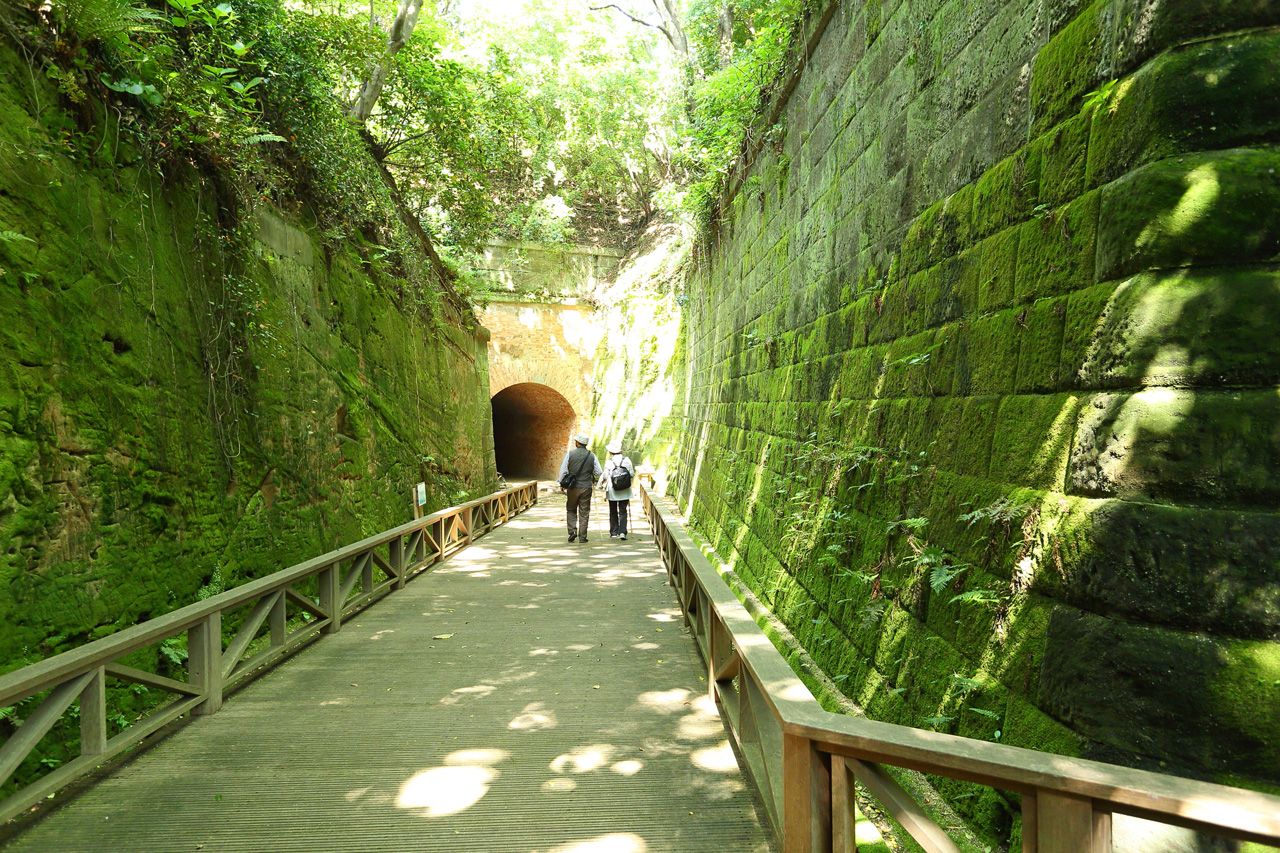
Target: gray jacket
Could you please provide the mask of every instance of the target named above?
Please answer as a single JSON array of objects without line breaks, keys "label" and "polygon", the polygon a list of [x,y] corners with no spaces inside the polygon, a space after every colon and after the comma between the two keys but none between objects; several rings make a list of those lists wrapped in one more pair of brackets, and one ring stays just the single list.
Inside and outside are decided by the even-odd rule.
[{"label": "gray jacket", "polygon": [[561,464],[557,479],[562,479],[566,473],[572,470],[575,476],[571,488],[590,489],[603,472],[598,459],[586,448],[576,446],[567,452]]}]

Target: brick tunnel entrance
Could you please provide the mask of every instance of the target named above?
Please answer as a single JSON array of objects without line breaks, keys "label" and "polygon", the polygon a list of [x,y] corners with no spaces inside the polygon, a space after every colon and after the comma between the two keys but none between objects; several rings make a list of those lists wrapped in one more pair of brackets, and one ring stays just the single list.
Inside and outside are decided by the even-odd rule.
[{"label": "brick tunnel entrance", "polygon": [[504,389],[491,399],[496,465],[499,472],[509,479],[555,479],[571,435],[577,424],[577,415],[565,397],[548,386],[536,383],[520,383]]}]

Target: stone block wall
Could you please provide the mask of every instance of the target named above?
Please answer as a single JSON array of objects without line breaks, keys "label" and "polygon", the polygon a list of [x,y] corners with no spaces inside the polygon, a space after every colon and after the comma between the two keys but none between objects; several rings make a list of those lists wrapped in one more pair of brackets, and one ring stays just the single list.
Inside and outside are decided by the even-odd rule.
[{"label": "stone block wall", "polygon": [[[699,248],[684,307],[678,491],[696,526],[853,700],[879,719],[1243,784],[1280,786],[1280,525],[1275,494],[1280,478],[1280,340],[1275,333],[1280,286],[1280,5],[1259,0],[848,0],[837,5],[775,128],[728,200],[718,234]],[[993,837],[1008,837],[1013,811],[999,794],[957,795],[955,806]]]}]

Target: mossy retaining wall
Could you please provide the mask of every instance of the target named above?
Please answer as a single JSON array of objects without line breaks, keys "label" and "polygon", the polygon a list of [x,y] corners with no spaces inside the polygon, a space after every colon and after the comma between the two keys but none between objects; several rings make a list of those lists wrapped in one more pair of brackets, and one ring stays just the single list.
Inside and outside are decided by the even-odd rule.
[{"label": "mossy retaining wall", "polygon": [[[1267,2],[1084,0],[853,0],[839,4],[761,151],[727,200],[718,232],[698,248],[684,312],[677,490],[695,525],[855,702],[880,719],[1234,783],[1280,785],[1280,519],[1275,510],[1280,471],[1280,340],[1274,332],[1280,292],[1280,6]],[[955,805],[992,838],[1009,837],[1015,809],[999,795],[956,791]]]},{"label": "mossy retaining wall", "polygon": [[[264,206],[230,229],[211,174],[158,175],[117,139],[113,124],[84,129],[61,110],[57,92],[6,46],[0,55],[0,672],[16,668],[409,519],[411,485],[424,479],[436,507],[487,491],[495,484],[484,331],[472,322],[444,320],[439,295],[420,305],[372,247],[318,237],[301,214],[282,215]],[[101,146],[83,144],[98,133]]]}]

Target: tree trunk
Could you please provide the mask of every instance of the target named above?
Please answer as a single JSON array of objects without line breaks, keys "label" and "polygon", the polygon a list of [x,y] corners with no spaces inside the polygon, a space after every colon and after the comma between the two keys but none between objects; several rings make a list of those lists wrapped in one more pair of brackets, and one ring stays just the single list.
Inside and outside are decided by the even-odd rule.
[{"label": "tree trunk", "polygon": [[348,114],[362,123],[367,122],[384,87],[391,68],[393,58],[408,41],[415,27],[424,0],[400,0],[398,12],[390,30],[386,48],[374,66]]},{"label": "tree trunk", "polygon": [[727,67],[731,62],[734,51],[734,13],[733,4],[727,0],[722,4],[717,24],[717,36],[719,52],[719,64],[721,68]]},{"label": "tree trunk", "polygon": [[[680,23],[680,13],[675,0],[661,0],[660,14],[666,25],[665,31],[670,42],[677,52],[681,61],[687,61],[689,51],[687,38]],[[658,0],[654,0],[654,5],[659,6]]]}]

